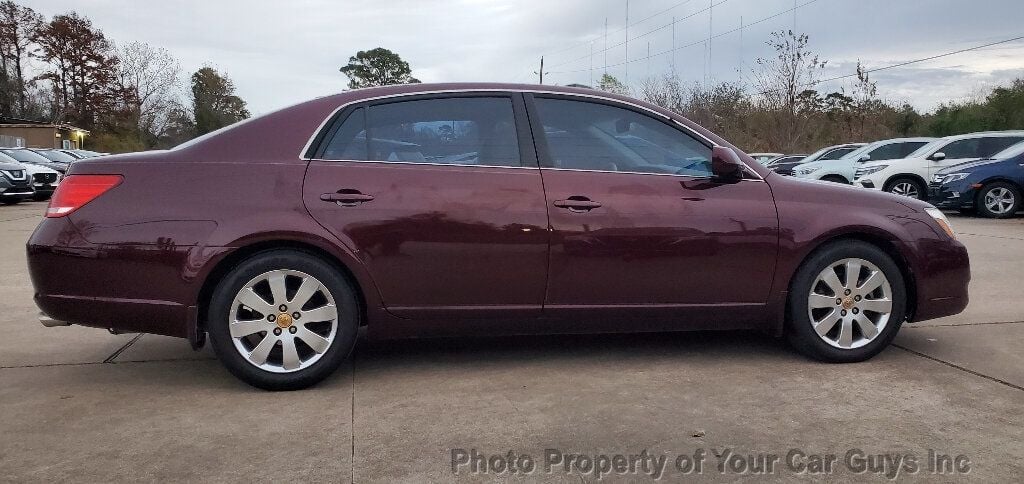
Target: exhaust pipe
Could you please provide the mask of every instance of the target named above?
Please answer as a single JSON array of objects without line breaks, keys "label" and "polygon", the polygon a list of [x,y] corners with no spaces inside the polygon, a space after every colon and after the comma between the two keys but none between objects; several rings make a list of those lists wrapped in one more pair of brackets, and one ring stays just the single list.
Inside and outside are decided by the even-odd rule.
[{"label": "exhaust pipe", "polygon": [[51,327],[70,326],[69,322],[54,319],[50,317],[45,314],[40,313],[39,321],[43,326],[47,327]]}]

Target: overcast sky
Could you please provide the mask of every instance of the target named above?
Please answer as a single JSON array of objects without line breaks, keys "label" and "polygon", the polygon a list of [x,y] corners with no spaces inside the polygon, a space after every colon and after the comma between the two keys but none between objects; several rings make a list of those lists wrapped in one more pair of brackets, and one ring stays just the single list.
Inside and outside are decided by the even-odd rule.
[{"label": "overcast sky", "polygon": [[[546,84],[591,83],[610,65],[608,72],[633,84],[648,76],[666,73],[674,61],[678,74],[688,82],[741,80],[740,65],[746,68],[745,81],[756,58],[770,55],[764,43],[771,31],[793,28],[810,36],[810,47],[828,61],[825,77],[852,73],[858,59],[869,69],[1024,35],[1024,0],[815,0],[716,0],[709,13],[709,0],[633,0],[629,2],[628,52],[621,43],[626,39],[626,0],[287,0],[80,0],[20,0],[48,17],[73,9],[88,17],[115,42],[141,41],[167,49],[182,62],[184,77],[207,63],[228,73],[254,113],[264,113],[293,103],[346,89],[347,78],[337,70],[357,51],[382,46],[397,52],[412,65],[414,76],[425,82],[456,81],[492,81],[537,82],[539,56],[545,55]],[[991,86],[1024,75],[1024,40],[880,72],[875,75],[880,96],[895,101],[905,101],[927,111],[943,101],[977,96]],[[702,40],[740,27],[741,18],[746,28],[712,39],[709,53]],[[673,49],[673,16],[676,52],[644,59],[648,55]],[[795,3],[800,8],[766,20],[761,20],[793,8]],[[604,31],[608,19],[607,53]],[[840,87],[835,83],[818,89]]]}]

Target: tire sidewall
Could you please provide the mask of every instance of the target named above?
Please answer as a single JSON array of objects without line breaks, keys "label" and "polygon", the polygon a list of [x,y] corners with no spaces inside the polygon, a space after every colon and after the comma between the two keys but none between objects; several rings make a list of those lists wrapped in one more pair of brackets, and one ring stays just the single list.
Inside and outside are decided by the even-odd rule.
[{"label": "tire sidewall", "polygon": [[[212,346],[218,358],[233,375],[253,386],[268,390],[294,390],[308,387],[322,380],[334,372],[349,355],[355,343],[359,324],[358,302],[352,286],[336,267],[311,254],[293,250],[272,250],[255,254],[230,271],[218,284],[212,295],[207,313],[206,328]],[[236,349],[228,327],[231,307],[237,292],[247,283],[261,274],[278,269],[301,271],[318,279],[334,298],[338,314],[338,324],[335,338],[330,347],[319,360],[309,367],[290,373],[275,373],[260,369],[250,363]]]},{"label": "tire sidewall", "polygon": [[[876,246],[860,241],[849,240],[830,243],[816,250],[808,257],[797,271],[790,288],[786,334],[791,344],[804,354],[819,360],[838,363],[864,361],[874,356],[888,346],[897,333],[906,316],[907,289],[902,273],[890,256]],[[845,258],[858,258],[866,260],[878,267],[888,279],[893,295],[893,303],[889,321],[879,336],[869,343],[859,348],[841,349],[830,345],[819,337],[813,327],[808,314],[808,296],[816,277],[828,266]]]}]

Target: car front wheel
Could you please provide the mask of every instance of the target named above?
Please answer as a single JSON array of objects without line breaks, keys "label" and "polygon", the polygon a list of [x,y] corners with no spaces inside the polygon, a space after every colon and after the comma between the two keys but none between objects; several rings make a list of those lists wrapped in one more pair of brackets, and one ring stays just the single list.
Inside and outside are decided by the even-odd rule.
[{"label": "car front wheel", "polygon": [[976,205],[979,213],[983,216],[989,218],[1008,218],[1013,216],[1019,208],[1021,203],[1021,193],[1014,185],[1003,182],[996,182],[984,186],[979,192]]},{"label": "car front wheel", "polygon": [[891,258],[876,246],[860,241],[849,240],[832,243],[815,251],[798,270],[792,282],[789,303],[788,339],[797,350],[816,359],[831,362],[855,362],[869,359],[887,346],[895,336],[905,317],[906,291],[902,274]]},{"label": "car front wheel", "polygon": [[221,280],[211,298],[206,325],[212,345],[218,357],[233,375],[256,387],[269,390],[293,390],[308,387],[322,380],[334,372],[350,353],[356,338],[359,314],[355,292],[351,286],[334,266],[310,254],[289,250],[273,250],[257,254],[241,263]]},{"label": "car front wheel", "polygon": [[925,186],[918,181],[911,178],[899,178],[887,184],[885,191],[895,194],[923,200],[927,200],[927,194]]}]

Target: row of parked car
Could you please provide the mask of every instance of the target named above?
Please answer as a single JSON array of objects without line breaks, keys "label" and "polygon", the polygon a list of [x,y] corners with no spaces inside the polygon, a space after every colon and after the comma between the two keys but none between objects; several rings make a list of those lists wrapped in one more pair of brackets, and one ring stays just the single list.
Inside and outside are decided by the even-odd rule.
[{"label": "row of parked car", "polygon": [[41,201],[49,199],[72,163],[77,160],[101,155],[100,153],[84,150],[13,148],[0,147],[0,203],[7,205],[17,203],[27,199]]},{"label": "row of parked car", "polygon": [[959,210],[963,213],[975,213],[992,218],[1012,217],[1021,208],[1024,191],[1024,130],[973,133],[939,138],[898,138],[866,143],[851,143],[826,147],[809,155],[787,155],[775,153],[755,153],[751,156],[781,175],[848,184],[870,189],[875,189],[928,201],[939,208]]}]

